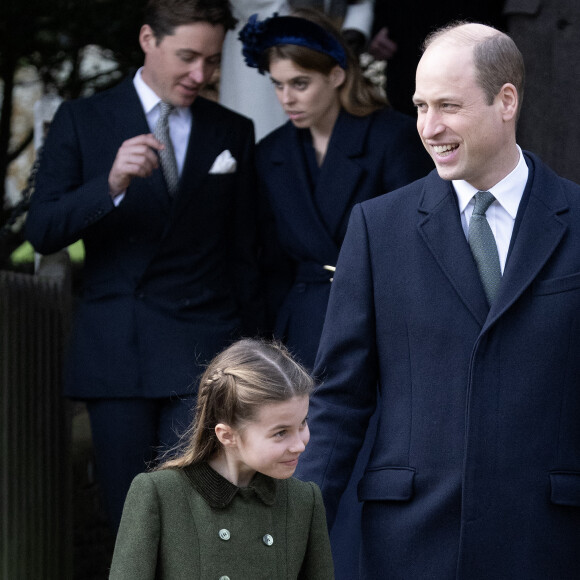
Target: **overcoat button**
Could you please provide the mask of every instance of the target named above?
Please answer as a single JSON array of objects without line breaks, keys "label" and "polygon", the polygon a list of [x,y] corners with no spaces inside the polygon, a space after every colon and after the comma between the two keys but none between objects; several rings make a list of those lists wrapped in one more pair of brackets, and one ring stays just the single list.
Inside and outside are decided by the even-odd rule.
[{"label": "overcoat button", "polygon": [[221,529],[219,532],[219,536],[222,540],[226,541],[230,539],[230,532],[226,529]]},{"label": "overcoat button", "polygon": [[219,580],[230,580],[230,578],[226,575],[222,576],[221,576]]},{"label": "overcoat button", "polygon": [[263,541],[266,546],[270,546],[273,545],[274,541],[272,536],[269,534],[267,534],[263,536]]}]

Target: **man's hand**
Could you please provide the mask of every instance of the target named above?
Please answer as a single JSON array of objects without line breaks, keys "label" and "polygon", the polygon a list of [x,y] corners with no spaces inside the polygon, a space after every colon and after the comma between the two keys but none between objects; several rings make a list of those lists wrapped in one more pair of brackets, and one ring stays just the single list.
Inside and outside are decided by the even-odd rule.
[{"label": "man's hand", "polygon": [[387,27],[382,27],[372,40],[369,46],[368,51],[376,60],[387,60],[393,57],[397,50],[397,44],[391,39],[389,37]]},{"label": "man's hand", "polygon": [[158,141],[152,134],[143,134],[127,140],[121,146],[118,151],[109,175],[108,181],[109,185],[109,191],[112,198],[126,191],[131,181],[135,177],[149,177],[159,164],[157,152],[164,148],[163,144]]}]

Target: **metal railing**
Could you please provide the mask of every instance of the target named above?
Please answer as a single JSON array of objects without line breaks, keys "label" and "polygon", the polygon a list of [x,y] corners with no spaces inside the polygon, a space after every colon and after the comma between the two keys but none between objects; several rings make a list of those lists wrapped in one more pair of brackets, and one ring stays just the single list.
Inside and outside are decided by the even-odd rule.
[{"label": "metal railing", "polygon": [[70,448],[71,416],[69,405],[61,392],[62,364],[72,309],[70,260],[65,252],[42,260],[36,275],[0,271],[0,580],[68,579],[72,577],[71,474]]}]

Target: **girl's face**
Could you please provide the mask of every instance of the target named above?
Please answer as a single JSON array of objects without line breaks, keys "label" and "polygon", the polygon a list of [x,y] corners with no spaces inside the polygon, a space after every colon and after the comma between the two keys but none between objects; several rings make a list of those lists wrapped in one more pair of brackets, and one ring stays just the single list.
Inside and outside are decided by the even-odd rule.
[{"label": "girl's face", "polygon": [[338,90],[345,79],[344,70],[337,65],[326,75],[316,71],[301,68],[289,59],[280,59],[271,61],[269,68],[270,76],[279,101],[287,115],[296,127],[305,128],[323,129],[327,127],[332,128],[340,110],[340,104]]},{"label": "girl's face", "polygon": [[251,478],[256,471],[277,479],[285,479],[292,476],[296,468],[300,456],[309,440],[310,436],[307,420],[309,401],[308,396],[299,396],[286,401],[268,404],[260,409],[255,419],[236,432],[237,443],[233,451],[238,463],[239,473]]}]

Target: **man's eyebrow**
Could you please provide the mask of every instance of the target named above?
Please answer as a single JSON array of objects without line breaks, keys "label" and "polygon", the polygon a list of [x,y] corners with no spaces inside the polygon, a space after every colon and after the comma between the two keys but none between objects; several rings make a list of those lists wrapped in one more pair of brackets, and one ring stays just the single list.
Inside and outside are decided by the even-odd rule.
[{"label": "man's eyebrow", "polygon": [[[180,48],[176,50],[176,54],[180,55],[197,56],[204,56],[200,52],[192,49],[186,48]],[[210,59],[218,57],[221,57],[222,53],[218,52],[212,55],[208,55],[204,58]]]}]

